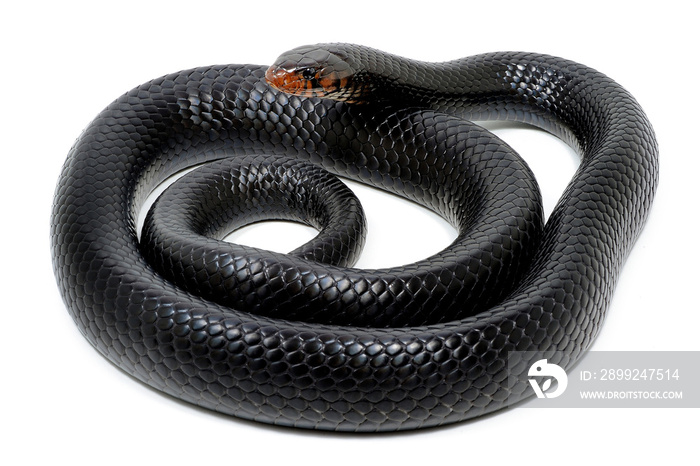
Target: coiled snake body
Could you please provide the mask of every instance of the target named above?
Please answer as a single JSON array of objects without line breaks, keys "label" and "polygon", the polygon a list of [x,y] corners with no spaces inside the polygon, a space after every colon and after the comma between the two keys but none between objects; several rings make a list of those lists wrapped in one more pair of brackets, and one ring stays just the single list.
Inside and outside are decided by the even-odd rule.
[{"label": "coiled snake body", "polygon": [[[644,224],[657,184],[657,148],[652,128],[634,97],[610,79],[587,67],[563,59],[528,53],[492,53],[444,63],[419,63],[359,46],[337,44],[298,48],[282,56],[271,68],[233,65],[200,68],[165,76],[133,89],[106,108],[82,133],[67,158],[56,191],[51,224],[53,264],[61,293],[79,329],[98,350],[121,369],[161,391],[206,408],[262,422],[309,428],[355,431],[412,429],[459,421],[497,410],[531,394],[523,378],[533,358],[509,364],[509,355],[532,352],[568,369],[590,345],[601,326],[621,265]],[[458,239],[441,253],[406,267],[366,271],[350,268],[364,239],[364,218],[352,195],[323,169],[386,189],[433,209],[458,228]],[[567,140],[581,153],[581,165],[543,229],[537,187],[526,165],[495,137],[465,120],[504,119],[534,124]],[[317,240],[287,256],[218,241],[232,228],[265,218],[290,218],[323,230]],[[217,161],[184,177],[153,205],[140,241],[135,225],[143,201],[157,184],[186,167]]]}]

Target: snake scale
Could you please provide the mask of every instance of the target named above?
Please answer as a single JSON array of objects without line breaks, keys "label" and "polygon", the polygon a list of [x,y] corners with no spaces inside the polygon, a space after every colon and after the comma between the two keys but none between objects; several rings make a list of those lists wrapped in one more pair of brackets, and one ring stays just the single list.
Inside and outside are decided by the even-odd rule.
[{"label": "snake scale", "polygon": [[[509,365],[509,355],[535,353],[569,369],[592,343],[603,322],[620,270],[649,213],[658,180],[658,151],[652,127],[635,98],[608,77],[583,65],[552,56],[517,52],[489,53],[441,63],[418,62],[352,44],[324,44],[298,48],[282,55],[272,66],[228,65],[197,68],[161,77],[127,92],[102,111],[80,135],[67,157],[56,189],[51,222],[52,259],[60,292],[78,328],[95,348],[123,371],[167,394],[208,409],[266,423],[327,430],[378,431],[413,429],[456,422],[498,410],[532,394],[523,378],[532,359]],[[389,191],[434,210],[457,229],[457,239],[443,251],[416,263],[377,271],[352,268],[364,240],[365,216],[351,193],[330,172]],[[580,153],[581,164],[545,225],[537,185],[527,165],[497,138],[469,121],[495,120],[523,121],[561,137]],[[319,229],[319,237],[289,254],[280,254],[221,241],[231,230],[256,221],[278,218],[298,221]],[[159,183],[186,168],[203,165],[172,185],[152,206],[142,234],[135,225],[145,199]]]}]

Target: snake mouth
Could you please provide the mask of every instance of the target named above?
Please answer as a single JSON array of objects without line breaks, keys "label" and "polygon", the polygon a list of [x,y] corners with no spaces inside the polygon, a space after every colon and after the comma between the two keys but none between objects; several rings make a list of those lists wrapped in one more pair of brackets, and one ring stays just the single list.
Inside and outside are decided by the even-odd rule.
[{"label": "snake mouth", "polygon": [[319,89],[320,85],[315,81],[315,77],[304,77],[302,73],[295,69],[290,69],[286,67],[272,65],[266,72],[265,77],[268,83],[274,88],[285,93],[305,97],[322,97],[325,93],[323,88]]},{"label": "snake mouth", "polygon": [[274,88],[288,94],[304,97],[317,97],[334,98],[338,100],[345,100],[341,97],[346,93],[342,90],[349,90],[350,80],[350,75],[342,75],[336,71],[329,71],[323,68],[319,69],[312,67],[305,67],[301,68],[297,67],[290,68],[283,65],[272,65],[266,72],[265,76],[268,83]]}]

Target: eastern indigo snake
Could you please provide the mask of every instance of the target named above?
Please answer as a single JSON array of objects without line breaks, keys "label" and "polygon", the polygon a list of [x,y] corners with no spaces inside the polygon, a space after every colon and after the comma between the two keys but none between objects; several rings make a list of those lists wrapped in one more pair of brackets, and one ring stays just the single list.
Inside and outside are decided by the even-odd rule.
[{"label": "eastern indigo snake", "polygon": [[[507,366],[507,355],[514,352],[536,351],[569,368],[591,344],[602,324],[621,266],[644,223],[654,195],[658,174],[657,147],[651,125],[633,96],[601,73],[565,59],[529,53],[491,53],[443,63],[420,63],[358,46],[336,44],[298,48],[281,56],[271,68],[246,65],[213,66],[179,72],[143,84],[114,101],[84,130],[67,157],[56,189],[51,226],[53,264],[62,296],[78,328],[104,356],[128,373],[159,390],[202,407],[257,421],[309,428],[360,431],[411,429],[460,421],[502,408],[529,395],[526,384],[518,378],[527,365]],[[458,230],[458,238],[446,250],[416,264],[382,270],[351,269],[364,238],[364,217],[352,194],[325,170],[399,194],[439,213]],[[581,165],[544,227],[537,186],[526,164],[491,134],[465,120],[509,120],[533,124],[563,138],[581,153]],[[233,228],[268,218],[293,219],[321,229],[319,240],[286,256],[219,241]],[[141,236],[135,221],[146,196],[163,180],[184,168],[215,161],[185,176],[154,204]]]}]

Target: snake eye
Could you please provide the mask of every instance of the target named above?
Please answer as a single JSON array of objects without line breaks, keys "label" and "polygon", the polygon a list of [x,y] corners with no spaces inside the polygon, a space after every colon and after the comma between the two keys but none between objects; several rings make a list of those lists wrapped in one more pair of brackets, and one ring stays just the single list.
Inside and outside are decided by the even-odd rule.
[{"label": "snake eye", "polygon": [[314,80],[316,77],[317,71],[316,69],[312,67],[308,67],[301,70],[301,77],[306,80]]}]

